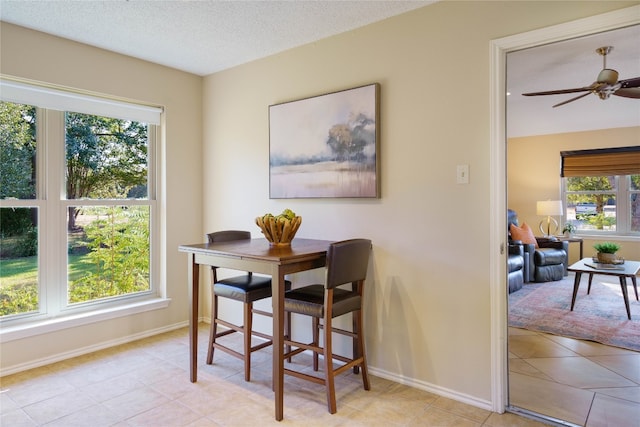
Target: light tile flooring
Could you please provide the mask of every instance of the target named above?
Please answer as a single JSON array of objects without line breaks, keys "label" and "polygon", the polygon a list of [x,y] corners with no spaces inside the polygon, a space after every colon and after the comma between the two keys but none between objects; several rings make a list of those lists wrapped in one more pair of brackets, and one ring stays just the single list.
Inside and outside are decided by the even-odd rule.
[{"label": "light tile flooring", "polygon": [[587,341],[528,331],[523,329],[509,328],[510,401],[512,405],[559,419],[581,426],[594,427],[640,427],[640,353]]},{"label": "light tile flooring", "polygon": [[[251,383],[244,382],[242,361],[216,351],[214,365],[205,365],[206,345],[200,345],[198,383],[189,383],[188,366],[188,332],[185,328],[178,330],[28,371],[0,378],[0,426],[62,426],[66,427],[133,426],[169,427],[178,426],[236,426],[299,425],[307,427],[318,426],[359,426],[518,427],[543,426],[543,424],[514,414],[498,414],[373,376],[371,391],[362,390],[361,376],[349,373],[341,375],[337,381],[338,412],[332,415],[327,412],[324,387],[291,377],[285,377],[285,419],[281,422],[275,422],[270,368],[271,352],[267,349],[254,353]],[[199,343],[206,343],[209,328],[204,323],[199,330]],[[293,359],[307,363],[302,354]]]}]

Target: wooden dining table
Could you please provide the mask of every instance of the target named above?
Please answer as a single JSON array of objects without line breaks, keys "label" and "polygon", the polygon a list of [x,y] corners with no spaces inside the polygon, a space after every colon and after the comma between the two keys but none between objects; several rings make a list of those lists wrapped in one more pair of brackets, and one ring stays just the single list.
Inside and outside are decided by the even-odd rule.
[{"label": "wooden dining table", "polygon": [[283,361],[284,347],[284,305],[285,275],[298,272],[324,267],[326,263],[326,253],[331,241],[299,238],[294,239],[288,246],[273,246],[265,238],[228,242],[180,245],[178,251],[188,253],[189,330],[190,354],[190,382],[197,382],[197,360],[199,305],[200,265],[213,266],[270,275],[272,279],[273,333],[273,387],[275,394],[275,419],[279,421],[283,420],[283,403],[284,369]]}]

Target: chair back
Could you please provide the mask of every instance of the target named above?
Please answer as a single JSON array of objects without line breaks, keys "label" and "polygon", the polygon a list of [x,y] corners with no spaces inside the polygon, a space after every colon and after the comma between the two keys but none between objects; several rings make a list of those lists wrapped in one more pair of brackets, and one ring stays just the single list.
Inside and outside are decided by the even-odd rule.
[{"label": "chair back", "polygon": [[329,247],[327,253],[327,271],[325,284],[326,288],[333,288],[348,283],[365,280],[367,272],[370,253],[372,247],[371,240],[365,239],[353,239],[332,243]]},{"label": "chair back", "polygon": [[[242,240],[251,240],[251,234],[249,231],[235,230],[224,230],[222,231],[213,232],[207,234],[208,242],[211,243],[215,243],[235,241]],[[212,278],[212,283],[214,284],[218,282],[217,271],[218,267],[215,266],[211,266]],[[252,277],[252,272],[247,272],[248,277]]]},{"label": "chair back", "polygon": [[207,234],[209,244],[210,243],[215,243],[232,241],[241,240],[247,240],[251,239],[251,234],[249,231],[233,230],[226,230],[224,231],[220,231]]}]

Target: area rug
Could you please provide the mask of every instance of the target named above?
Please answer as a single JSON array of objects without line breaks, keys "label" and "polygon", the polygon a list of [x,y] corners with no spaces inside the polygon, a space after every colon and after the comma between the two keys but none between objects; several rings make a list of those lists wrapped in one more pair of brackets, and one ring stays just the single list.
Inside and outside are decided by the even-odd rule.
[{"label": "area rug", "polygon": [[587,294],[588,275],[583,274],[574,309],[570,311],[574,277],[572,272],[570,275],[561,281],[524,284],[522,289],[509,295],[509,311],[508,322],[509,326],[597,342],[640,352],[640,302],[636,301],[634,291],[629,279],[627,287],[632,320],[628,320],[620,285],[617,277],[594,275],[590,294]]}]

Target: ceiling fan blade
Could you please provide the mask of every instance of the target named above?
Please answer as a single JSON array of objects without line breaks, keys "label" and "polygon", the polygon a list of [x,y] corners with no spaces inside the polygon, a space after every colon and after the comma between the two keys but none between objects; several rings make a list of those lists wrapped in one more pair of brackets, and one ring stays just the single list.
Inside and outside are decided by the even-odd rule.
[{"label": "ceiling fan blade", "polygon": [[614,95],[629,98],[640,99],[640,87],[634,87],[630,88],[623,88],[619,89],[612,94]]},{"label": "ceiling fan blade", "polygon": [[632,78],[619,81],[620,84],[622,89],[632,88],[636,88],[640,87],[640,77],[635,77],[637,78]]},{"label": "ceiling fan blade", "polygon": [[526,93],[522,94],[525,96],[552,95],[559,94],[575,93],[587,91],[591,92],[594,88],[595,83],[590,86],[585,87],[568,89],[556,90],[538,92]]},{"label": "ceiling fan blade", "polygon": [[588,92],[584,94],[578,96],[562,102],[552,106],[555,107],[553,108],[564,105],[579,99],[585,97],[591,93],[592,92]]}]

